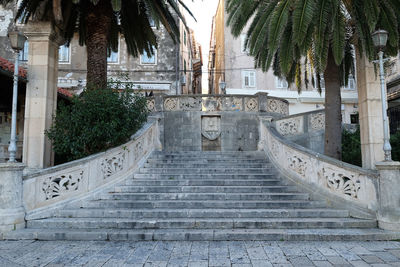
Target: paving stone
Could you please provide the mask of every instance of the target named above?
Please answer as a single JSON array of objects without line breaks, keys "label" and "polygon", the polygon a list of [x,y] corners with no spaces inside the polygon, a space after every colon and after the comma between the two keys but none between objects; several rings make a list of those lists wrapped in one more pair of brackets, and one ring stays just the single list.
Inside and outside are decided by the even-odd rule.
[{"label": "paving stone", "polygon": [[289,260],[293,266],[312,266],[313,264],[307,257],[303,256],[298,256],[294,257],[290,257]]},{"label": "paving stone", "polygon": [[328,261],[313,261],[313,264],[318,267],[332,267],[333,265]]},{"label": "paving stone", "polygon": [[270,262],[274,264],[287,264],[288,262],[287,258],[286,257],[280,247],[270,246],[265,246],[263,247]]},{"label": "paving stone", "polygon": [[251,262],[253,266],[254,267],[272,267],[273,265],[267,260],[253,260],[252,258]]},{"label": "paving stone", "polygon": [[145,263],[144,266],[145,267],[166,267],[168,263],[168,261],[149,261]]},{"label": "paving stone", "polygon": [[362,246],[358,245],[358,246],[353,247],[350,251],[355,254],[360,255],[371,255],[374,253]]},{"label": "paving stone", "polygon": [[375,255],[360,255],[361,259],[367,263],[371,264],[374,263],[383,263],[383,260],[378,257]]},{"label": "paving stone", "polygon": [[380,263],[376,263],[378,264],[371,264],[372,267],[392,267],[392,265],[390,264]]},{"label": "paving stone", "polygon": [[273,264],[274,267],[292,267],[293,265],[289,263],[287,264]]},{"label": "paving stone", "polygon": [[231,266],[231,261],[227,258],[210,258],[209,261],[209,266]]},{"label": "paving stone", "polygon": [[265,253],[264,249],[260,246],[258,247],[253,247],[247,248],[247,253],[251,260],[256,259],[264,259],[264,260],[268,259],[267,255]]},{"label": "paving stone", "polygon": [[208,267],[209,265],[208,266],[208,261],[189,261],[188,266],[189,267]]},{"label": "paving stone", "polygon": [[319,250],[323,256],[338,256],[339,254],[334,250],[329,247],[325,246],[319,246],[318,245],[317,250]]},{"label": "paving stone", "polygon": [[303,247],[302,251],[303,251],[306,256],[312,261],[326,261],[326,258],[314,247]]},{"label": "paving stone", "polygon": [[392,250],[388,250],[388,252],[395,256],[399,259],[400,259],[400,249],[390,249]]},{"label": "paving stone", "polygon": [[358,260],[360,261],[350,261],[351,265],[353,265],[355,267],[367,267],[371,266],[371,265],[362,260]]},{"label": "paving stone", "polygon": [[398,258],[392,254],[388,251],[384,251],[386,252],[377,252],[374,254],[385,262],[398,262],[399,260],[399,258]]},{"label": "paving stone", "polygon": [[331,263],[335,265],[347,265],[349,264],[345,259],[340,256],[326,256],[326,259]]}]

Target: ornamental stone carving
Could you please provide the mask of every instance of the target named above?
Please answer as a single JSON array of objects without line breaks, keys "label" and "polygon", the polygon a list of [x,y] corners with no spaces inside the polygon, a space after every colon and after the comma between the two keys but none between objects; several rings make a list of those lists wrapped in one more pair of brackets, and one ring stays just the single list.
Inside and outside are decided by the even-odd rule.
[{"label": "ornamental stone carving", "polygon": [[361,187],[361,183],[359,179],[353,174],[341,172],[340,170],[335,170],[325,167],[320,170],[318,174],[322,179],[326,181],[326,186],[331,190],[337,193],[342,194],[349,196],[353,198],[358,198],[358,193]]},{"label": "ornamental stone carving", "polygon": [[268,112],[277,113],[284,115],[288,115],[288,104],[281,100],[277,99],[268,99],[267,102],[267,110]]},{"label": "ornamental stone carving", "polygon": [[134,150],[135,160],[139,159],[140,158],[143,151],[143,145],[142,140],[138,140],[138,142],[137,142]]},{"label": "ornamental stone carving", "polygon": [[223,111],[242,111],[243,109],[243,98],[241,97],[224,97],[222,103],[222,107]]},{"label": "ornamental stone carving", "polygon": [[211,141],[215,140],[220,136],[221,132],[220,121],[220,117],[218,116],[205,116],[203,117],[202,118],[202,135],[206,138]]},{"label": "ornamental stone carving", "polygon": [[325,128],[325,114],[323,113],[314,113],[310,115],[310,121],[309,125],[312,130],[321,130]]},{"label": "ornamental stone carving", "polygon": [[101,170],[103,174],[103,178],[105,179],[109,177],[122,170],[123,170],[125,158],[125,152],[121,152],[111,157],[109,157],[102,159],[100,164]]},{"label": "ornamental stone carving", "polygon": [[42,191],[44,194],[46,200],[50,200],[64,195],[79,190],[83,179],[83,175],[84,171],[82,170],[78,170],[67,174],[63,174],[49,177],[45,179],[42,185]]},{"label": "ornamental stone carving", "polygon": [[204,97],[202,100],[203,107],[203,111],[218,111],[220,110],[222,105],[221,102],[221,98],[217,97]]},{"label": "ornamental stone carving", "polygon": [[170,111],[178,110],[177,109],[178,105],[177,104],[177,99],[175,98],[167,98],[164,102],[164,106],[165,110]]},{"label": "ornamental stone carving", "polygon": [[147,107],[150,112],[154,112],[155,110],[155,99],[148,99],[147,102]]},{"label": "ornamental stone carving", "polygon": [[290,152],[286,152],[287,159],[289,168],[303,177],[305,177],[308,163],[303,159],[300,156],[294,155]]},{"label": "ornamental stone carving", "polygon": [[245,110],[248,111],[258,111],[258,102],[257,98],[246,98],[245,101]]},{"label": "ornamental stone carving", "polygon": [[183,111],[201,111],[202,105],[202,100],[201,98],[193,97],[183,97],[179,99],[179,109]]},{"label": "ornamental stone carving", "polygon": [[281,149],[280,146],[277,141],[273,140],[272,139],[271,146],[271,152],[275,158],[278,158],[280,149]]},{"label": "ornamental stone carving", "polygon": [[280,134],[284,136],[291,135],[295,135],[301,133],[302,133],[303,129],[302,128],[302,118],[300,117],[293,117],[295,118],[291,118],[283,120],[277,121],[276,124],[277,130]]}]

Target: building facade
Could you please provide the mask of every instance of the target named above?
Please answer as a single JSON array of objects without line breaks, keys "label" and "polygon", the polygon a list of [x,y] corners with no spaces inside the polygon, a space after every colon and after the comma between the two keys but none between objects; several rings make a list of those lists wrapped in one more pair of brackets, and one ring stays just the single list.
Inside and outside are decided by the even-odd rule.
[{"label": "building facade", "polygon": [[[266,92],[271,96],[283,98],[288,100],[290,104],[289,110],[290,114],[294,114],[311,111],[324,108],[324,91],[321,95],[312,84],[307,87],[303,86],[301,94],[298,94],[296,86],[289,86],[285,80],[280,79],[274,75],[272,70],[265,72],[254,68],[254,61],[253,57],[249,56],[245,43],[247,28],[237,39],[232,35],[229,27],[227,27],[227,15],[225,11],[225,0],[219,0],[218,8],[214,17],[210,44],[209,67],[209,93],[217,94],[222,93],[220,88],[220,81],[226,81],[226,94],[254,94],[258,92]],[[358,96],[354,76],[345,88],[342,88],[342,107],[343,123],[357,122]]]}]

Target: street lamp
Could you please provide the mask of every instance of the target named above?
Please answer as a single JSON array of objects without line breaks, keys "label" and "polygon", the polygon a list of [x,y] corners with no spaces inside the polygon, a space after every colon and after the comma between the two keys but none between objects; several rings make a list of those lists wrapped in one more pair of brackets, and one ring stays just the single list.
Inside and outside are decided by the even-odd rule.
[{"label": "street lamp", "polygon": [[225,92],[226,86],[226,82],[224,81],[220,81],[219,84],[219,88],[220,88],[222,93],[225,94],[227,93]]},{"label": "street lamp", "polygon": [[15,50],[15,59],[13,83],[13,89],[12,110],[11,133],[11,137],[10,144],[8,148],[9,154],[9,162],[16,162],[16,153],[17,149],[16,140],[16,132],[17,110],[17,106],[18,84],[19,68],[18,64],[19,58],[19,51],[23,49],[26,38],[25,36],[17,31],[13,31],[8,33],[9,38],[11,43],[11,47]]},{"label": "street lamp", "polygon": [[384,144],[383,148],[385,156],[385,161],[392,161],[391,154],[392,149],[390,144],[389,129],[387,111],[387,94],[386,90],[384,70],[383,63],[389,59],[383,59],[384,53],[383,51],[385,48],[388,37],[388,32],[384,30],[376,30],[372,35],[372,39],[375,47],[379,50],[378,54],[379,56],[379,60],[373,62],[375,63],[379,62],[380,76],[381,91],[382,105],[383,125],[384,137]]}]

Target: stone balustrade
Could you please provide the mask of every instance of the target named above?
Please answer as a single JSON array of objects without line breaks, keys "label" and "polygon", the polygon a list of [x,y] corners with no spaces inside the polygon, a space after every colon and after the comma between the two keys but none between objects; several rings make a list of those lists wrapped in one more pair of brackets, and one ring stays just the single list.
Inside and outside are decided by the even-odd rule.
[{"label": "stone balustrade", "polygon": [[254,95],[181,95],[177,96],[159,95],[147,99],[148,108],[151,112],[174,111],[204,111],[202,112],[229,111],[256,112],[267,112],[275,115],[279,117],[286,116],[289,114],[289,104],[286,100],[269,96],[265,93],[261,93]]},{"label": "stone balustrade", "polygon": [[343,206],[350,210],[353,215],[359,217],[375,217],[378,209],[378,183],[379,173],[375,171],[370,171],[330,158],[294,143],[281,136],[297,133],[303,131],[307,125],[311,129],[317,129],[323,126],[323,116],[318,113],[311,113],[308,117],[308,124],[304,124],[307,119],[303,117],[295,116],[283,120],[277,121],[277,129],[274,128],[270,118],[261,121],[260,132],[261,147],[268,155],[271,160],[280,171],[284,175],[301,186],[306,190],[326,200],[334,206]]},{"label": "stone balustrade", "polygon": [[76,200],[83,196],[88,195],[88,193],[95,192],[126,178],[134,172],[147,158],[153,150],[159,146],[158,125],[157,121],[146,123],[143,128],[134,135],[128,143],[112,149],[78,160],[42,170],[23,176],[23,201],[25,209],[27,213],[26,219],[39,218],[44,211],[48,212],[53,207],[66,204],[66,201]]}]

